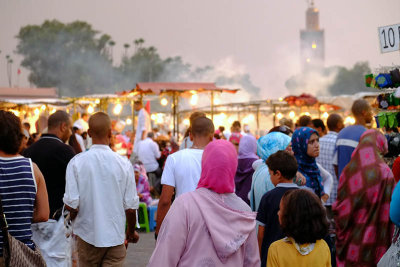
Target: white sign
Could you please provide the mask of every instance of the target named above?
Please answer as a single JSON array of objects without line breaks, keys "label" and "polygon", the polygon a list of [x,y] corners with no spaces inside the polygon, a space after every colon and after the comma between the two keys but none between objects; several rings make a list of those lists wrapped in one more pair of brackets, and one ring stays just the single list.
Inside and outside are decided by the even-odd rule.
[{"label": "white sign", "polygon": [[381,53],[385,53],[389,52],[398,51],[400,50],[400,24],[395,24],[397,25],[393,25],[381,27],[378,28],[380,41],[381,49]]}]

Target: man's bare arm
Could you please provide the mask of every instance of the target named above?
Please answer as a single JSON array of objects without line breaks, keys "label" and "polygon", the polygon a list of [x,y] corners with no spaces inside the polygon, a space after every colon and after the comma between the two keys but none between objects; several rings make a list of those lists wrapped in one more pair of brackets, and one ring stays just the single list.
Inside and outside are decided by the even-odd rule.
[{"label": "man's bare arm", "polygon": [[157,212],[157,224],[155,232],[156,236],[158,234],[163,221],[170,208],[172,199],[172,197],[175,191],[175,187],[167,185],[163,185],[162,191],[158,205]]}]

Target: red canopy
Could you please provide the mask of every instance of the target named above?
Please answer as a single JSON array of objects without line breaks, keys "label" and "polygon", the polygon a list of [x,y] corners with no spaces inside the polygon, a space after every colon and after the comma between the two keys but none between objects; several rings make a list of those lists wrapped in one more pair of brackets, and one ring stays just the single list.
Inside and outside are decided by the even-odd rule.
[{"label": "red canopy", "polygon": [[141,94],[157,94],[178,92],[179,93],[207,92],[214,92],[235,93],[240,89],[234,89],[220,88],[215,85],[215,83],[190,83],[186,82],[184,83],[167,82],[163,83],[137,83],[136,87],[129,91],[123,91],[116,94],[123,95],[128,95],[133,96]]}]

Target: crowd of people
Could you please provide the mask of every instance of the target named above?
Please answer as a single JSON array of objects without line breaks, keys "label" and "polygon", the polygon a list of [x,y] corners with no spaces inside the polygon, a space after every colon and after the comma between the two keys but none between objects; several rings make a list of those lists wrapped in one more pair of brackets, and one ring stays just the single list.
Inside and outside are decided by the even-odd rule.
[{"label": "crowd of people", "polygon": [[[188,129],[179,147],[172,135],[161,137],[157,129],[152,129],[149,116],[140,101],[135,102],[135,110],[139,113],[136,131],[125,135],[118,131],[107,114],[99,112],[89,116],[85,113],[75,123],[65,111],[58,111],[49,116],[42,131],[34,136],[30,134],[30,125],[22,122],[12,113],[0,110],[0,195],[10,234],[33,250],[39,248],[49,266],[62,266],[66,263],[75,266],[123,266],[128,243],[138,243],[137,212],[140,203],[158,207],[155,232],[156,246],[147,266],[376,266],[391,245],[393,233],[397,233],[400,226],[400,188],[396,185],[400,172],[395,171],[400,165],[400,159],[388,164],[384,157],[388,152],[388,136],[377,129],[369,129],[373,118],[372,109],[367,101],[360,99],[354,102],[351,109],[356,124],[345,127],[343,119],[338,113],[330,114],[326,122],[303,115],[295,124],[289,119],[282,119],[279,126],[274,127],[261,137],[252,134],[248,126],[234,122],[228,134],[222,126],[216,129],[213,123],[203,112],[192,112]],[[113,150],[117,139],[126,140],[129,157],[119,155]],[[4,238],[0,235],[0,256]],[[66,234],[64,222],[71,224]],[[5,261],[0,257],[0,267]]]}]

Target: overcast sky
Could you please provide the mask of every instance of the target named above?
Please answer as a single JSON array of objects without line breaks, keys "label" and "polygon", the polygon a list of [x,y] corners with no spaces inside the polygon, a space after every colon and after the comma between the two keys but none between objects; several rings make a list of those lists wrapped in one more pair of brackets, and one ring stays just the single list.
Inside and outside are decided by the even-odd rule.
[{"label": "overcast sky", "polygon": [[[299,30],[305,28],[305,13],[308,3],[304,0],[200,0],[114,0],[0,0],[0,83],[0,87],[7,86],[5,54],[11,54],[15,61],[14,68],[14,78],[21,59],[18,55],[12,54],[17,44],[15,37],[21,27],[30,24],[40,24],[47,19],[57,19],[65,23],[77,20],[87,21],[97,30],[111,35],[117,44],[114,53],[114,58],[120,58],[124,43],[132,43],[134,39],[144,38],[147,44],[155,46],[163,57],[180,55],[187,62],[195,66],[214,65],[222,66],[227,73],[249,73],[254,84],[261,88],[262,97],[279,97],[287,94],[284,84],[288,77],[299,72]],[[372,68],[384,65],[400,64],[400,52],[380,54],[377,27],[400,23],[400,0],[316,0],[316,5],[320,12],[320,25],[325,31],[325,44],[326,66],[337,65],[351,66],[358,61],[369,61]],[[22,74],[19,82],[19,86],[29,86],[26,69],[22,69]]]}]

